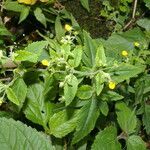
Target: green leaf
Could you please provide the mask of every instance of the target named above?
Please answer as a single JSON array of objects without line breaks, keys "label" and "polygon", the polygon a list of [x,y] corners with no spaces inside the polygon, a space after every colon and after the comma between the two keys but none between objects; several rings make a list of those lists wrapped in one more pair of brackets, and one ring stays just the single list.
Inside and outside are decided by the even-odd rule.
[{"label": "green leaf", "polygon": [[105,79],[102,73],[98,73],[95,77],[96,93],[98,97],[98,94],[99,96],[102,91],[104,86],[104,84]]},{"label": "green leaf", "polygon": [[12,35],[3,24],[0,24],[0,36],[11,36]]},{"label": "green leaf", "polygon": [[64,85],[64,96],[66,105],[69,105],[71,103],[75,96],[77,91],[78,85],[78,81],[76,77],[73,75],[71,74],[67,76],[67,80]]},{"label": "green leaf", "polygon": [[142,140],[140,136],[133,135],[131,136],[127,139],[127,150],[146,150],[146,145],[143,140]]},{"label": "green leaf", "polygon": [[102,94],[101,97],[102,100],[107,101],[116,101],[120,100],[124,98],[123,96],[115,92],[111,91],[107,91],[107,92]]},{"label": "green leaf", "polygon": [[20,50],[15,53],[19,54],[15,56],[15,60],[18,61],[27,61],[35,63],[39,60],[43,52],[43,50],[48,44],[48,42],[46,41],[37,41],[39,42],[34,42],[28,45],[25,49],[26,50]]},{"label": "green leaf", "polygon": [[117,83],[119,83],[123,81],[131,78],[134,77],[140,73],[142,73],[144,71],[145,67],[146,66],[135,66],[128,64],[120,64],[122,65],[117,66],[119,67],[113,68],[109,70],[110,74],[112,74],[112,80],[116,82]]},{"label": "green leaf", "polygon": [[79,114],[78,114],[79,116],[77,122],[77,126],[76,131],[73,138],[72,143],[74,144],[81,140],[82,139],[90,133],[91,131],[95,126],[95,124],[99,115],[99,109],[97,105],[97,100],[95,96],[92,96],[90,100],[81,108]]},{"label": "green leaf", "polygon": [[125,133],[130,134],[135,132],[135,130],[137,123],[136,114],[135,116],[134,110],[132,111],[127,107],[125,103],[121,102],[116,104],[116,109],[117,119],[119,124],[121,128]]},{"label": "green leaf", "polygon": [[121,150],[121,146],[117,139],[117,131],[115,127],[111,126],[110,127],[106,127],[103,131],[100,131],[96,137],[92,146],[92,150],[101,150],[99,149],[106,150]]},{"label": "green leaf", "polygon": [[150,114],[150,105],[146,104],[145,103],[145,108],[143,118],[143,123],[145,127],[147,134],[150,134],[150,116],[149,118]]},{"label": "green leaf", "polygon": [[82,85],[82,86],[78,88],[77,95],[78,98],[85,100],[91,98],[93,93],[93,88],[91,86],[87,85]]},{"label": "green leaf", "polygon": [[73,58],[74,59],[69,59],[69,61],[68,61],[71,66],[74,67],[74,68],[79,66],[82,58],[82,54],[83,48],[80,44],[78,47],[77,45],[73,51],[72,50]]},{"label": "green leaf", "polygon": [[25,115],[27,118],[33,122],[43,126],[44,127],[46,127],[51,111],[50,109],[53,109],[50,107],[52,107],[49,102],[44,100],[43,91],[44,88],[43,87],[41,84],[34,84],[30,86],[29,86],[27,94],[27,99],[26,108],[24,110]]},{"label": "green leaf", "polygon": [[26,7],[26,8],[22,10],[20,15],[19,22],[20,23],[26,19],[29,14],[30,8],[31,7]]},{"label": "green leaf", "polygon": [[150,1],[148,0],[144,0],[145,3],[148,8],[150,9]]},{"label": "green leaf", "polygon": [[20,4],[16,1],[11,1],[7,0],[4,4],[4,9],[16,12],[23,12],[21,11],[27,8],[25,7],[29,7],[21,4]]},{"label": "green leaf", "polygon": [[105,116],[107,116],[109,111],[109,108],[107,102],[103,101],[105,102],[101,101],[99,104],[99,109],[100,109],[102,114]]},{"label": "green leaf", "polygon": [[101,44],[97,49],[96,56],[96,60],[95,60],[97,68],[98,67],[105,66],[106,64],[106,58],[103,45]]},{"label": "green leaf", "polygon": [[76,120],[77,122],[77,117],[73,116],[68,116],[72,113],[67,111],[68,110],[64,110],[62,111],[61,111],[57,113],[56,113],[51,117],[49,121],[49,125],[51,133],[52,134],[56,137],[59,138],[61,138],[65,136],[69,133],[73,131],[75,128],[77,123]]},{"label": "green leaf", "polygon": [[96,45],[93,40],[90,36],[86,31],[83,31],[84,39],[84,44],[83,51],[82,60],[86,66],[92,68],[95,64],[96,50],[97,46],[96,48]]},{"label": "green leaf", "polygon": [[65,36],[65,31],[62,26],[61,21],[59,16],[57,16],[55,22],[55,27],[56,37],[59,42],[62,38],[63,37]]},{"label": "green leaf", "polygon": [[37,7],[34,11],[34,14],[37,20],[42,24],[43,24],[46,29],[47,24],[46,23],[46,18],[44,14],[43,13],[41,8]]},{"label": "green leaf", "polygon": [[18,55],[15,56],[15,60],[18,61],[27,61],[31,62],[36,63],[38,58],[38,55],[24,50],[19,50],[15,53]]},{"label": "green leaf", "polygon": [[24,124],[19,121],[15,121],[11,119],[1,118],[0,119],[0,141],[1,149],[6,150],[31,150],[35,149],[40,150],[40,149],[47,150],[54,150],[56,149],[52,146],[50,138],[49,138],[45,135],[42,133],[38,132],[30,127],[28,127]]},{"label": "green leaf", "polygon": [[7,88],[6,91],[7,96],[10,101],[17,105],[19,105],[20,104],[18,99],[14,92],[11,88]]},{"label": "green leaf", "polygon": [[141,19],[137,21],[137,24],[141,27],[145,29],[146,31],[150,31],[150,19],[146,18],[142,19]]},{"label": "green leaf", "polygon": [[21,109],[21,107],[22,107],[26,97],[27,91],[27,87],[23,79],[21,78],[17,78],[14,82],[12,86],[11,87],[12,90],[17,98],[19,102],[19,109]]},{"label": "green leaf", "polygon": [[81,3],[84,8],[89,12],[90,12],[89,4],[89,0],[80,0]]}]

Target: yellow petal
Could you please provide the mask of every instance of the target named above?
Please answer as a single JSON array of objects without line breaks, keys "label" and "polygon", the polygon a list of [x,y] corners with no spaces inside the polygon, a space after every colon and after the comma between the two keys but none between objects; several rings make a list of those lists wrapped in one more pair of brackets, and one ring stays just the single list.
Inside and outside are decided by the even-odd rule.
[{"label": "yellow petal", "polygon": [[136,42],[134,42],[134,46],[137,47],[141,46],[140,45],[140,43]]},{"label": "yellow petal", "polygon": [[121,56],[126,56],[124,57],[128,56],[128,52],[124,50],[124,52],[123,50],[121,54],[123,55]]},{"label": "yellow petal", "polygon": [[109,89],[115,89],[116,85],[116,83],[112,81],[110,81],[109,84]]},{"label": "yellow petal", "polygon": [[67,31],[71,31],[72,29],[72,27],[68,24],[65,25],[65,30]]},{"label": "yellow petal", "polygon": [[41,61],[42,65],[45,66],[49,66],[49,64],[48,60],[45,59]]}]

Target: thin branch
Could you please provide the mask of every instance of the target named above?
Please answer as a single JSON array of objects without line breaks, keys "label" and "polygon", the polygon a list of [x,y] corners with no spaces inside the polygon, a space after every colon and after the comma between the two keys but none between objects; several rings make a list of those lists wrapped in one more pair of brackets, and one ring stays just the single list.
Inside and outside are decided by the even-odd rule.
[{"label": "thin branch", "polygon": [[123,30],[125,30],[135,21],[135,17],[137,6],[138,0],[134,0],[134,4],[132,13],[132,17],[130,21],[124,26]]}]

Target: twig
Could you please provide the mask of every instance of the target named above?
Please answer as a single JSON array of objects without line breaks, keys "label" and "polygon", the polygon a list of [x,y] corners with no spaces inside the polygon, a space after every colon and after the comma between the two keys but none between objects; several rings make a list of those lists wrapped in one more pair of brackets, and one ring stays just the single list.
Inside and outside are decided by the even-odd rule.
[{"label": "twig", "polygon": [[8,78],[4,78],[0,79],[1,82],[6,81],[11,81],[13,79],[10,77],[6,77]]},{"label": "twig", "polygon": [[132,13],[132,17],[130,21],[124,26],[123,30],[125,30],[134,22],[135,18],[136,11],[137,7],[137,4],[138,0],[134,0],[134,4]]}]

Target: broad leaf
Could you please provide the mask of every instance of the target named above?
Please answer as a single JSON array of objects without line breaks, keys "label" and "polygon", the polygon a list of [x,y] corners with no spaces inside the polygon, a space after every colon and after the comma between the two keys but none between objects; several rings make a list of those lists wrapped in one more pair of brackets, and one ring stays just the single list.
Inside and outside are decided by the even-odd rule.
[{"label": "broad leaf", "polygon": [[78,88],[77,94],[77,98],[78,97],[81,99],[85,99],[83,100],[91,98],[93,93],[93,88],[91,86],[87,85],[82,85],[82,86]]},{"label": "broad leaf", "polygon": [[150,1],[148,0],[144,0],[146,6],[150,9]]},{"label": "broad leaf", "polygon": [[145,103],[145,108],[143,118],[143,123],[145,127],[147,134],[150,134],[150,105],[146,104]]},{"label": "broad leaf", "polygon": [[73,57],[72,59],[69,59],[69,64],[74,67],[74,68],[79,66],[80,62],[81,62],[82,56],[83,47],[81,46],[76,46],[76,48],[72,51]]},{"label": "broad leaf", "polygon": [[106,58],[104,48],[102,44],[97,48],[96,56],[96,60],[95,60],[97,68],[98,67],[105,66],[106,64]]},{"label": "broad leaf", "polygon": [[27,87],[23,79],[21,78],[17,78],[19,79],[16,79],[11,87],[12,90],[17,98],[19,102],[19,107],[18,107],[20,110],[25,100],[27,92]]},{"label": "broad leaf", "polygon": [[100,131],[96,137],[92,146],[92,150],[101,150],[99,149],[104,150],[121,150],[121,146],[119,142],[117,140],[117,131],[115,127],[111,126],[106,128],[102,131]]},{"label": "broad leaf", "polygon": [[65,31],[62,26],[61,21],[59,16],[57,16],[55,22],[55,28],[56,36],[57,40],[61,40],[63,36],[64,38],[65,35]]},{"label": "broad leaf", "polygon": [[17,105],[19,105],[20,104],[18,99],[14,92],[11,88],[7,88],[6,91],[7,96],[10,101]]},{"label": "broad leaf", "polygon": [[21,11],[27,8],[25,7],[29,7],[21,4],[20,4],[16,1],[11,1],[7,0],[4,4],[4,9],[16,12],[23,12]]},{"label": "broad leaf", "polygon": [[135,116],[134,110],[132,111],[127,107],[125,103],[121,102],[116,104],[116,109],[117,119],[119,124],[121,128],[125,133],[130,134],[135,132],[135,130],[137,123],[136,114]]},{"label": "broad leaf", "polygon": [[108,115],[109,109],[107,102],[103,101],[102,100],[99,104],[99,108],[102,114],[106,116]]},{"label": "broad leaf", "polygon": [[52,134],[56,137],[61,138],[65,136],[69,133],[73,131],[75,129],[77,122],[77,117],[74,115],[68,116],[72,113],[67,111],[68,110],[64,110],[62,111],[61,111],[57,113],[56,113],[50,118],[49,125],[51,134]]},{"label": "broad leaf", "polygon": [[107,91],[107,92],[102,94],[101,97],[102,100],[107,101],[116,101],[120,100],[124,98],[123,96],[115,92],[111,91]]},{"label": "broad leaf", "polygon": [[82,60],[86,66],[91,68],[92,67],[95,65],[96,49],[97,48],[96,45],[93,40],[90,36],[85,30],[83,33],[84,37],[84,41],[83,54]]},{"label": "broad leaf", "polygon": [[0,24],[0,36],[4,36],[2,35],[7,36],[11,36],[11,34],[7,29],[5,26],[6,25]]},{"label": "broad leaf", "polygon": [[141,27],[142,27],[148,31],[150,31],[150,19],[146,18],[142,19],[141,19],[137,21],[137,24]]},{"label": "broad leaf", "polygon": [[82,139],[89,134],[94,127],[96,122],[99,115],[99,109],[97,105],[97,100],[95,96],[92,96],[90,100],[82,107],[78,115],[79,115],[77,122],[77,126],[76,131],[74,135],[72,143],[74,144],[81,140]]},{"label": "broad leaf", "polygon": [[96,91],[97,96],[100,95],[101,91],[102,92],[104,85],[105,79],[102,73],[98,73],[95,77],[95,81]]},{"label": "broad leaf", "polygon": [[20,15],[19,22],[20,23],[26,19],[29,14],[30,8],[31,7],[26,7],[26,8],[22,10]]},{"label": "broad leaf", "polygon": [[146,145],[143,140],[142,140],[140,136],[133,135],[131,136],[127,139],[127,150],[146,150]]},{"label": "broad leaf", "polygon": [[123,81],[132,78],[130,77],[134,77],[140,73],[142,73],[144,71],[145,67],[146,66],[135,66],[127,64],[121,64],[121,65],[115,68],[113,68],[109,70],[110,74],[112,74],[112,80],[116,82],[117,83],[119,83]]},{"label": "broad leaf", "polygon": [[42,133],[38,132],[30,127],[28,127],[24,124],[18,121],[12,120],[13,119],[0,118],[0,149],[5,150],[31,150],[35,149],[40,150],[40,149],[47,150],[52,150],[56,149],[52,146],[50,138],[49,138],[45,135]]},{"label": "broad leaf", "polygon": [[73,75],[68,75],[64,86],[64,96],[66,105],[69,105],[71,103],[75,96],[77,91],[78,86],[78,82],[77,78]]},{"label": "broad leaf", "polygon": [[42,24],[43,24],[46,29],[47,24],[46,23],[46,18],[44,14],[43,13],[41,8],[37,7],[34,11],[34,14],[37,20]]},{"label": "broad leaf", "polygon": [[25,116],[30,120],[35,123],[42,125],[44,127],[46,127],[48,120],[49,117],[52,110],[50,110],[52,106],[48,102],[44,100],[43,91],[44,88],[43,87],[41,84],[34,84],[30,86],[29,86],[27,94],[27,101],[26,108],[24,110]]}]

